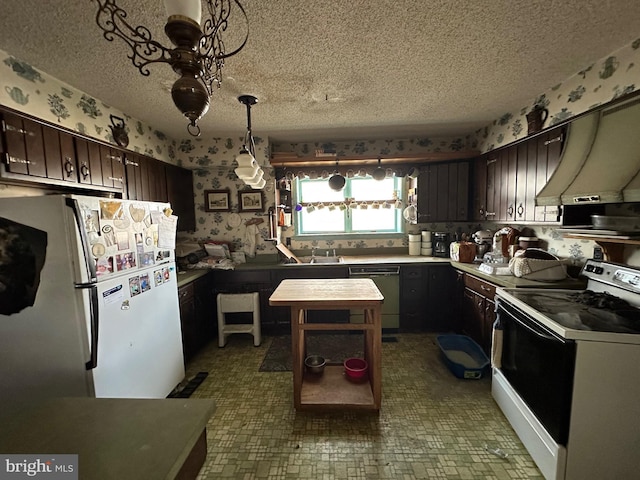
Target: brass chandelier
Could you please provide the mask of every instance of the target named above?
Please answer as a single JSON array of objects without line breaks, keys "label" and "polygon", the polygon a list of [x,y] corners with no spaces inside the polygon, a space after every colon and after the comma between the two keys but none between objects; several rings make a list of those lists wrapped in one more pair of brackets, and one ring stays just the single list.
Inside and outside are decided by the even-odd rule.
[{"label": "brass chandelier", "polygon": [[[96,0],[99,5],[95,23],[104,31],[103,35],[109,42],[119,37],[132,48],[128,57],[143,76],[150,76],[148,65],[152,63],[168,63],[180,76],[172,86],[171,92],[174,103],[189,121],[187,129],[192,136],[200,136],[199,119],[208,111],[214,83],[219,88],[222,81],[222,71],[224,60],[240,52],[248,41],[248,20],[245,10],[238,0],[205,0],[206,10],[205,20],[201,22],[201,0],[164,0],[165,8],[168,18],[164,31],[176,48],[167,48],[153,39],[149,28],[140,25],[133,28],[126,20],[128,14],[116,4],[116,0]],[[235,5],[244,18],[245,34],[239,47],[229,52],[225,51],[225,45],[222,36],[229,26],[229,18]]]}]

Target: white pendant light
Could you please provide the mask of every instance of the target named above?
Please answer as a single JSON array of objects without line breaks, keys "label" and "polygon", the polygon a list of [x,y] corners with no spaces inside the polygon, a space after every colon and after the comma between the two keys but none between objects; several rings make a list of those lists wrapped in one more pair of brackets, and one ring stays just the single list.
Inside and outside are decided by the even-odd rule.
[{"label": "white pendant light", "polygon": [[247,184],[255,184],[261,180],[263,179],[263,177],[264,173],[262,169],[258,169],[260,170],[257,170],[253,177],[248,178],[244,178],[243,181]]},{"label": "white pendant light", "polygon": [[243,145],[242,149],[235,159],[239,167],[252,167],[255,165],[257,168],[257,162],[252,154],[247,150],[246,145]]},{"label": "white pendant light", "polygon": [[254,183],[252,183],[246,182],[246,184],[252,188],[256,189],[260,189],[264,188],[266,184],[266,180],[263,178],[261,178],[258,182]]},{"label": "white pendant light", "polygon": [[260,169],[255,160],[252,166],[241,166],[235,169],[234,171],[238,177],[243,180],[251,179],[255,177],[260,170]]},{"label": "white pendant light", "polygon": [[247,185],[255,189],[262,189],[267,184],[263,177],[264,173],[255,159],[255,146],[251,130],[251,121],[250,108],[257,103],[257,98],[249,95],[244,95],[237,98],[240,102],[246,105],[247,109],[247,131],[245,135],[243,147],[235,159],[239,167],[234,170],[237,176]]}]

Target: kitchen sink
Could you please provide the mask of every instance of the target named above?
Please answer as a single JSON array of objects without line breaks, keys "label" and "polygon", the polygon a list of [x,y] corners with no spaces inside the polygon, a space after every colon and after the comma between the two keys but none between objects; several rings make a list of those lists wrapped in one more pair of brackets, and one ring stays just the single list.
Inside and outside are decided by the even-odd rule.
[{"label": "kitchen sink", "polygon": [[321,257],[323,256],[319,256],[317,257],[313,257],[310,261],[309,263],[314,264],[332,264],[343,263],[344,261],[343,257],[339,256],[329,256]]}]

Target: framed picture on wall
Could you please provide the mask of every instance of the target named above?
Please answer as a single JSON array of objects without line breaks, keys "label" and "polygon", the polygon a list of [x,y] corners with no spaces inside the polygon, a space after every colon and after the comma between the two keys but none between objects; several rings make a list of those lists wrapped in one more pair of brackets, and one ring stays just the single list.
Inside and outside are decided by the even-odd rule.
[{"label": "framed picture on wall", "polygon": [[261,190],[247,190],[239,192],[239,212],[260,212],[264,211],[264,207],[263,194]]},{"label": "framed picture on wall", "polygon": [[230,194],[229,190],[204,190],[204,207],[205,211],[209,212],[224,211],[230,211]]}]

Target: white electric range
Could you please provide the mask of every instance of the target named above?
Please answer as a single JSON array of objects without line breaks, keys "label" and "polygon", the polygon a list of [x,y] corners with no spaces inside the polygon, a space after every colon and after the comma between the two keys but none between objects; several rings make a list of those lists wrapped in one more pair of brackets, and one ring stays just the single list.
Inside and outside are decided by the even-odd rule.
[{"label": "white electric range", "polygon": [[492,394],[546,479],[575,479],[634,478],[640,470],[640,333],[640,269],[611,263],[588,260],[580,273],[588,279],[586,290],[526,289],[498,288],[496,292],[497,330],[494,338],[502,340],[494,357]]}]

